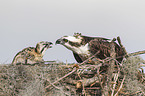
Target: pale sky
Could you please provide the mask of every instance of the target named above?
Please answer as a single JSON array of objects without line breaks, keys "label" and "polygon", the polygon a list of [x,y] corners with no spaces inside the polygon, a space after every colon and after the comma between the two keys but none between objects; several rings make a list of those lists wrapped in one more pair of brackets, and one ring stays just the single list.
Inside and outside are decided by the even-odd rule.
[{"label": "pale sky", "polygon": [[[16,53],[27,47],[31,47],[35,46],[37,42],[44,41],[50,41],[54,43],[53,48],[47,50],[44,56],[44,60],[57,60],[72,63],[76,62],[73,56],[71,51],[60,45],[55,45],[55,41],[59,38],[65,35],[73,35],[74,32],[80,32],[84,35],[91,36],[96,37],[94,36],[99,36],[108,38],[112,38],[120,36],[123,44],[128,52],[134,52],[138,51],[145,50],[145,42],[144,44],[145,38],[145,0],[0,0],[0,42],[1,46],[0,55],[0,63],[5,63],[7,64],[11,62]],[[145,55],[141,55],[144,59],[145,59]]]}]

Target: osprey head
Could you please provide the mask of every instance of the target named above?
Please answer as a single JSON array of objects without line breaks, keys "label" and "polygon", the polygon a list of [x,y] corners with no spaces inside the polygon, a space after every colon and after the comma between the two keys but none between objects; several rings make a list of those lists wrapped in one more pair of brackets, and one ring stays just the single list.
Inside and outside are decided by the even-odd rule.
[{"label": "osprey head", "polygon": [[36,52],[40,54],[44,54],[44,53],[47,49],[53,47],[51,46],[53,43],[45,41],[40,41],[42,42],[38,42],[36,46]]},{"label": "osprey head", "polygon": [[80,33],[76,33],[72,36],[64,36],[57,40],[56,43],[56,44],[60,44],[64,46],[68,49],[72,51],[73,51],[73,53],[84,55],[88,55],[89,52],[87,51],[89,51],[88,42],[85,42],[84,38],[85,39],[84,35],[83,37]]},{"label": "osprey head", "polygon": [[82,34],[76,33],[72,36],[64,36],[57,40],[56,43],[56,44],[60,44],[73,51],[72,48],[75,47],[80,47],[81,45],[81,44],[83,37],[80,35]]}]

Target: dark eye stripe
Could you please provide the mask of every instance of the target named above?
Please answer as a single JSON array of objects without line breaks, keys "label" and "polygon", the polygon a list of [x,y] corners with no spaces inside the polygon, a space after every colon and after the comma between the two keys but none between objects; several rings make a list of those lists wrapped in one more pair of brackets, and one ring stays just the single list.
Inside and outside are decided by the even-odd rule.
[{"label": "dark eye stripe", "polygon": [[80,44],[75,42],[76,43],[69,41],[69,43],[71,46],[80,47],[81,45]]},{"label": "dark eye stripe", "polygon": [[46,46],[49,44],[42,44]]},{"label": "dark eye stripe", "polygon": [[42,48],[41,53],[45,50],[44,49],[49,45],[47,44],[43,44],[46,45]]},{"label": "dark eye stripe", "polygon": [[68,40],[67,39],[63,39],[64,42],[68,42]]},{"label": "dark eye stripe", "polygon": [[41,54],[43,52],[46,47],[43,47],[41,51]]}]

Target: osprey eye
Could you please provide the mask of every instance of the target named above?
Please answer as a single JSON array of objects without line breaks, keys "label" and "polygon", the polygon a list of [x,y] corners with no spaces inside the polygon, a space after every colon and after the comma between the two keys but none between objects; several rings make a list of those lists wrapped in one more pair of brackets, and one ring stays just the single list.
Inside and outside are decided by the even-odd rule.
[{"label": "osprey eye", "polygon": [[64,42],[68,42],[68,40],[67,39],[63,39]]}]

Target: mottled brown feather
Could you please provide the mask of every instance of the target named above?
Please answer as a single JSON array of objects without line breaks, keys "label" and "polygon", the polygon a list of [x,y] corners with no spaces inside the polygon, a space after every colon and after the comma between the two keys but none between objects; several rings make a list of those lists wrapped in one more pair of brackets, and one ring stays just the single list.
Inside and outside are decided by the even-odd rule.
[{"label": "mottled brown feather", "polygon": [[[82,37],[83,37],[81,44],[82,45],[86,45],[88,42],[89,46],[90,50],[89,50],[92,55],[93,55],[97,52],[100,51],[100,53],[95,56],[100,59],[105,59],[106,57],[110,57],[111,43],[107,40],[111,40],[110,39],[99,37],[95,37],[81,36]],[[115,46],[116,56],[117,57],[118,57],[120,56],[121,57],[116,59],[120,62],[121,62],[123,58],[122,56],[125,54],[122,48],[115,42],[114,41]],[[80,63],[87,59],[87,58],[79,54],[73,52],[73,54],[77,62]]]},{"label": "mottled brown feather", "polygon": [[[110,57],[111,43],[106,40],[99,39],[95,39],[93,40],[92,40],[89,42],[90,50],[91,53],[94,54],[98,51],[100,51],[100,53],[95,56],[100,59],[105,59],[106,57]],[[119,56],[121,57],[117,59],[120,63],[121,62],[123,58],[122,56],[126,53],[123,52],[123,50],[115,41],[114,43],[115,47],[116,57],[120,57]]]}]

